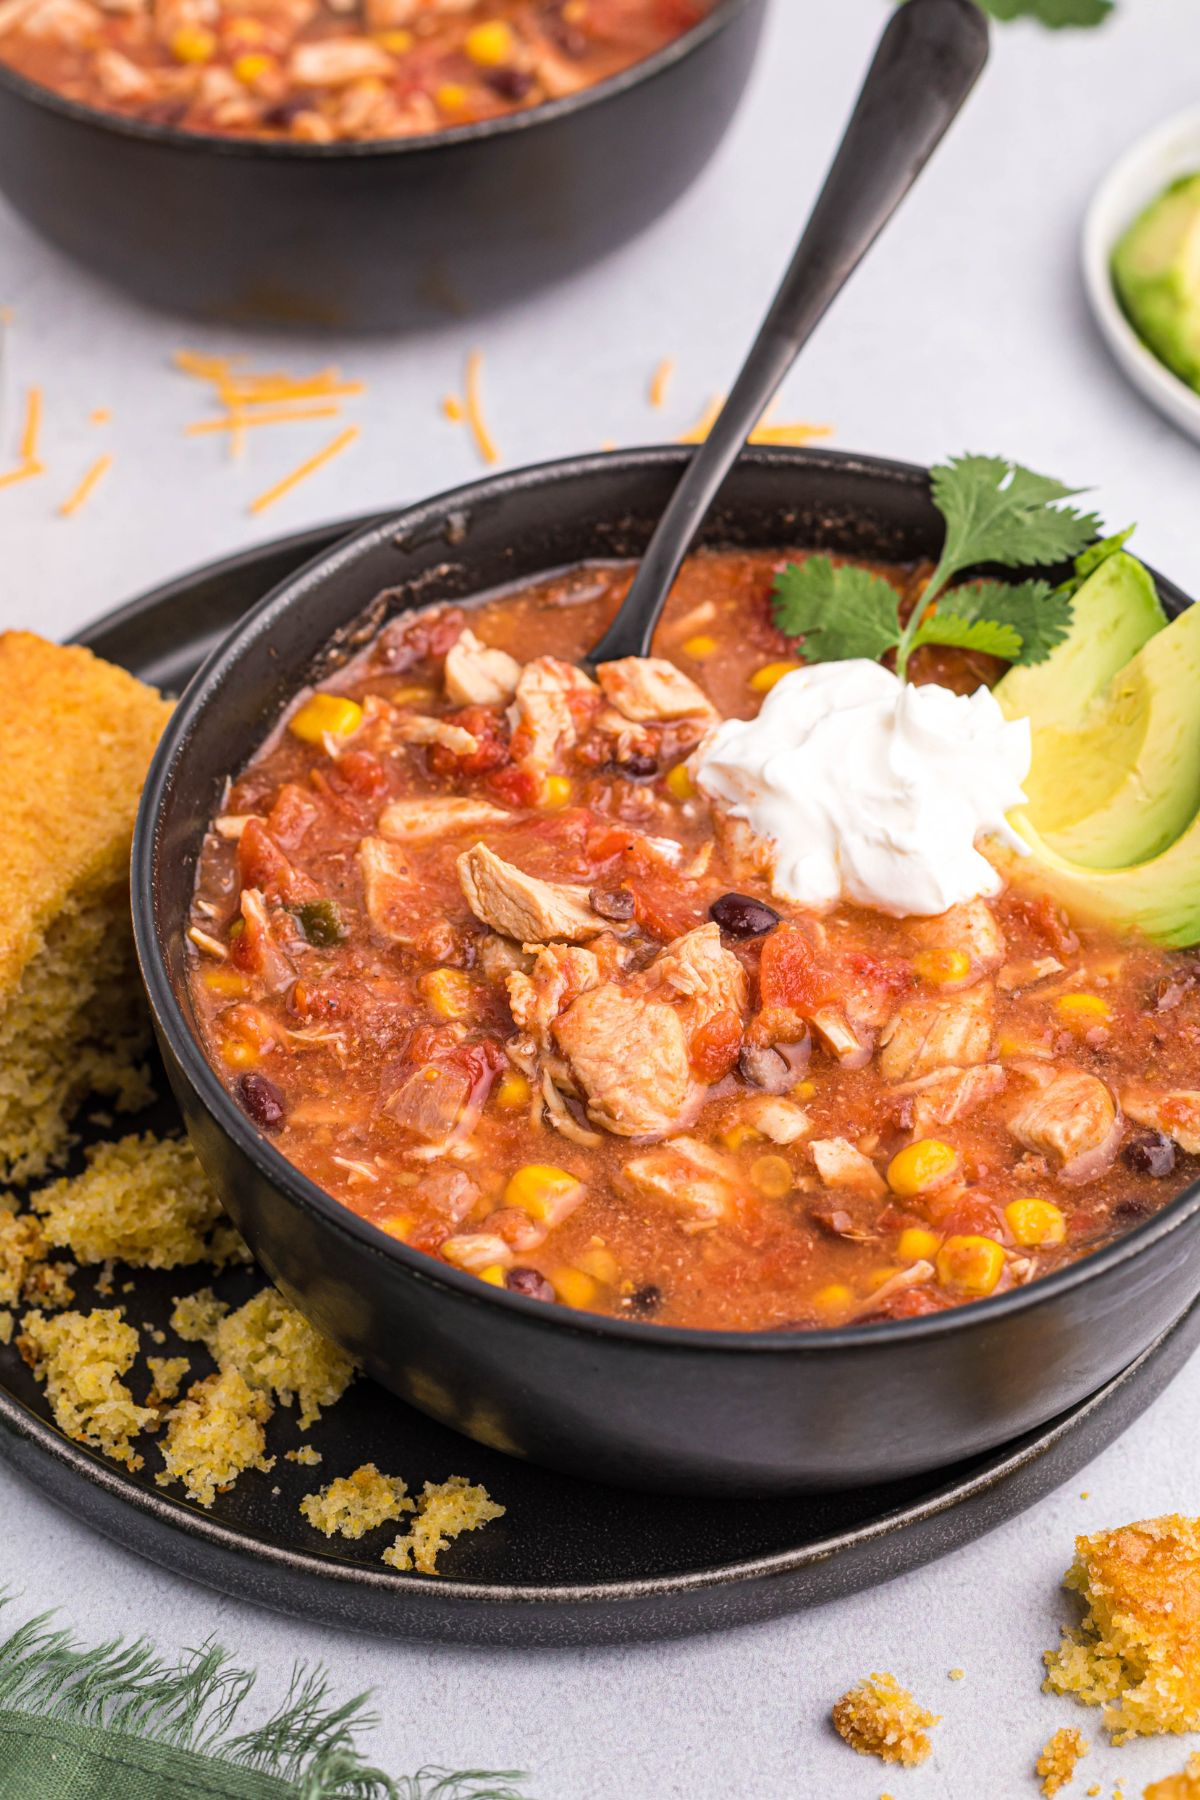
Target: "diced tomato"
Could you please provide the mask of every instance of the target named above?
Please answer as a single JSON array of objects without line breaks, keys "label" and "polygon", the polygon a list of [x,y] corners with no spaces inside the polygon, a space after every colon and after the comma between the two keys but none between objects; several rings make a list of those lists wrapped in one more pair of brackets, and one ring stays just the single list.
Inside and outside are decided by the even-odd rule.
[{"label": "diced tomato", "polygon": [[331,774],[331,781],[336,785],[340,784],[345,790],[370,801],[381,801],[389,791],[388,777],[379,759],[369,751],[349,750],[341,754]]},{"label": "diced tomato", "polygon": [[698,1029],[692,1041],[689,1059],[693,1070],[700,1079],[712,1083],[720,1080],[731,1071],[735,1064],[743,1041],[743,1025],[740,1016],[730,1009],[716,1014]]},{"label": "diced tomato", "polygon": [[800,926],[784,922],[764,940],[760,964],[760,993],[763,1010],[790,1010],[803,1014],[828,1003],[836,997],[836,985],[828,971],[820,967],[806,933]]},{"label": "diced tomato", "polygon": [[310,793],[296,783],[289,782],[281,786],[266,820],[266,829],[274,840],[286,850],[294,850],[308,830],[320,815],[320,806]]},{"label": "diced tomato", "polygon": [[452,711],[444,715],[445,722],[462,728],[476,739],[478,747],[474,752],[458,754],[441,745],[435,745],[430,752],[430,766],[442,775],[484,775],[511,762],[512,751],[506,722],[502,714],[488,707],[473,705]]},{"label": "diced tomato", "polygon": [[978,1235],[998,1237],[1004,1236],[999,1211],[994,1202],[985,1195],[966,1193],[943,1211],[938,1211],[936,1195],[929,1196],[925,1202],[925,1208],[936,1224],[947,1235]]},{"label": "diced tomato", "polygon": [[1064,960],[1072,956],[1079,950],[1079,940],[1065,912],[1050,894],[1035,896],[1020,896],[1013,903],[1013,913],[1020,918],[1052,953]]},{"label": "diced tomato", "polygon": [[643,929],[664,943],[668,943],[703,923],[707,914],[702,899],[684,883],[674,882],[664,873],[656,880],[647,877],[631,878],[628,884],[634,895],[636,920]]},{"label": "diced tomato", "polygon": [[882,957],[865,951],[852,951],[844,958],[845,967],[856,983],[897,996],[913,989],[917,983],[910,961],[897,957]]},{"label": "diced tomato", "polygon": [[486,777],[485,785],[496,799],[513,808],[527,808],[535,805],[539,796],[539,782],[533,771],[513,765],[495,770]]},{"label": "diced tomato", "polygon": [[428,613],[420,613],[398,620],[386,627],[380,635],[372,655],[372,663],[395,673],[406,673],[425,660],[444,657],[461,634],[465,623],[465,613],[458,607],[447,607]]},{"label": "diced tomato", "polygon": [[924,1286],[914,1286],[891,1295],[868,1314],[861,1315],[860,1322],[892,1320],[920,1317],[943,1310],[951,1303],[950,1298]]},{"label": "diced tomato", "polygon": [[268,901],[294,905],[320,896],[320,890],[315,882],[292,864],[259,819],[251,819],[243,830],[238,847],[238,865],[242,887],[259,890]]}]

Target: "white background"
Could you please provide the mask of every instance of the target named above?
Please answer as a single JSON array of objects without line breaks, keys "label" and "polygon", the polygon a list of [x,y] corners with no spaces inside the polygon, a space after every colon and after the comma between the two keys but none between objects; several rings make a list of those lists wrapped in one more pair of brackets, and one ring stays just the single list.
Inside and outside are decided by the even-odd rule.
[{"label": "white background", "polygon": [[[726,384],[791,248],[886,10],[882,0],[777,0],[749,97],[714,164],[670,217],[607,263],[500,319],[460,322],[416,342],[238,337],[148,313],[97,286],[40,243],[0,203],[0,302],[14,308],[3,357],[0,467],[14,458],[24,387],[44,384],[46,477],[0,492],[0,621],[63,636],[137,591],[218,554],[291,529],[432,492],[479,472],[468,438],[438,412],[471,344],[485,349],[487,408],[507,463],[674,435]],[[1031,1761],[1055,1725],[1096,1719],[1039,1693],[1040,1657],[1068,1608],[1056,1589],[1076,1532],[1168,1510],[1199,1511],[1195,1369],[1072,1487],[974,1547],[864,1597],[729,1636],[628,1650],[514,1654],[385,1644],[286,1621],[182,1583],[111,1548],[0,1469],[0,1576],[31,1608],[57,1604],[85,1633],[149,1629],[166,1648],[217,1634],[278,1689],[296,1655],[327,1659],[346,1691],[374,1685],[384,1719],[371,1748],[397,1772],[426,1763],[527,1768],[538,1800],[754,1800],[1001,1799],[1036,1794]],[[1139,521],[1138,550],[1193,591],[1200,586],[1200,454],[1129,391],[1104,356],[1084,311],[1075,262],[1080,215],[1095,183],[1129,140],[1199,97],[1200,13],[1195,0],[1119,0],[1118,15],[1102,32],[1052,35],[1028,25],[998,29],[986,81],[919,189],[789,380],[781,415],[832,422],[838,445],[923,461],[963,449],[1003,452],[1094,489],[1110,526]],[[213,439],[185,439],[181,427],[203,414],[205,396],[168,366],[179,344],[305,368],[335,357],[370,390],[347,410],[365,429],[355,449],[256,522],[245,504],[337,426],[260,433],[245,464],[229,464]],[[944,1717],[932,1761],[914,1775],[853,1757],[826,1725],[831,1700],[870,1668],[892,1668]],[[1105,1800],[1119,1776],[1130,1800],[1147,1780],[1182,1766],[1189,1745],[1162,1742],[1093,1751],[1072,1793],[1102,1778]],[[95,454],[111,447],[116,465],[84,513],[63,521],[54,510]],[[650,370],[666,354],[679,362],[667,409],[655,414],[645,402]],[[110,426],[89,424],[92,408],[111,409]]]}]

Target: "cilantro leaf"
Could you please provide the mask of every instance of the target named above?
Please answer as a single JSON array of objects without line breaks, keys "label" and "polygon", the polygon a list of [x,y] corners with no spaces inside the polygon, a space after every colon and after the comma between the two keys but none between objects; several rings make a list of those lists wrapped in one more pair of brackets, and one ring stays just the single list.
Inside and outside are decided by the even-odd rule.
[{"label": "cilantro leaf", "polygon": [[933,499],[946,520],[946,541],[931,585],[939,589],[956,573],[979,563],[997,563],[1007,567],[1051,564],[1075,558],[1099,533],[1099,520],[1060,503],[1080,492],[1000,457],[966,455],[935,467],[932,472]]},{"label": "cilantro leaf", "polygon": [[[1016,655],[1010,651],[992,651],[1022,665],[1044,661],[1052,649],[1068,635],[1072,612],[1071,598],[1042,580],[1032,579],[1012,584],[986,581],[955,589],[941,601],[930,624],[937,630],[943,608],[971,622],[984,621],[998,628],[1014,631],[1019,639]],[[935,641],[952,641],[937,637]]]},{"label": "cilantro leaf", "polygon": [[929,644],[979,651],[1014,662],[1020,659],[1023,639],[1013,626],[985,618],[971,620],[939,606],[926,618],[918,629],[912,644],[913,649]]},{"label": "cilantro leaf", "polygon": [[802,564],[790,564],[775,577],[772,602],[774,621],[787,636],[805,638],[806,650],[812,660],[878,659],[900,642],[897,591],[882,577],[854,565],[835,567],[828,556],[811,556]]},{"label": "cilantro leaf", "polygon": [[1113,10],[1113,0],[978,0],[983,9],[1002,22],[1019,18],[1030,17],[1053,29],[1068,27],[1093,27],[1103,23]]}]

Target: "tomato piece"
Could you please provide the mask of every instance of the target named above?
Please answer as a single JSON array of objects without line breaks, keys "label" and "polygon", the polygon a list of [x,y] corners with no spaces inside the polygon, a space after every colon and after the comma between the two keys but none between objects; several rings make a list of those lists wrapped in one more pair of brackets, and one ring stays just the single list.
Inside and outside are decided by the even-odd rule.
[{"label": "tomato piece", "polygon": [[519,809],[535,806],[539,795],[539,785],[536,775],[529,769],[512,765],[495,770],[486,777],[485,785],[496,799],[511,807]]},{"label": "tomato piece", "polygon": [[689,1058],[693,1070],[700,1079],[712,1083],[720,1080],[731,1071],[735,1064],[743,1041],[743,1025],[740,1016],[731,1010],[724,1010],[716,1014],[702,1025],[693,1037]]},{"label": "tomato piece", "polygon": [[281,786],[266,819],[266,828],[271,837],[286,850],[295,849],[308,830],[320,815],[321,807],[310,793],[296,783],[289,782]]},{"label": "tomato piece", "polygon": [[451,711],[444,716],[445,723],[457,726],[471,734],[477,740],[477,750],[463,754],[457,753],[441,745],[433,746],[429,754],[430,767],[442,775],[485,775],[508,764],[513,754],[506,722],[503,715],[486,706],[472,705]]},{"label": "tomato piece", "polygon": [[784,922],[764,939],[760,964],[760,993],[763,1010],[790,1010],[803,1014],[830,1002],[836,995],[836,987],[829,972],[820,967],[808,938],[802,927]]},{"label": "tomato piece", "polygon": [[698,895],[688,893],[683,885],[672,885],[669,878],[656,881],[632,879],[629,884],[635,900],[635,918],[645,931],[667,944],[705,922],[706,910]]},{"label": "tomato piece", "polygon": [[319,897],[320,889],[310,878],[292,864],[259,819],[251,819],[244,828],[238,846],[238,864],[241,884],[244,889],[258,889],[268,901],[294,905]]}]

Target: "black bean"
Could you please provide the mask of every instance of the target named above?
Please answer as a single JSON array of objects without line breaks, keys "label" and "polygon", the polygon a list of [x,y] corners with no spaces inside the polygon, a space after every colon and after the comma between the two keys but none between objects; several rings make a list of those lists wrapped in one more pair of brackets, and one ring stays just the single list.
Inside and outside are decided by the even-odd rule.
[{"label": "black bean", "polygon": [[1175,1166],[1176,1146],[1171,1138],[1158,1131],[1148,1130],[1134,1135],[1123,1148],[1122,1159],[1128,1167],[1138,1173],[1161,1179],[1171,1174]]},{"label": "black bean", "polygon": [[740,1075],[747,1083],[770,1094],[779,1095],[788,1092],[794,1083],[795,1077],[785,1057],[772,1047],[745,1045],[739,1054],[737,1067]]},{"label": "black bean", "polygon": [[241,1076],[236,1087],[243,1108],[253,1121],[264,1131],[272,1132],[279,1129],[286,1117],[286,1109],[281,1091],[270,1080],[259,1074],[251,1072]]},{"label": "black bean", "polygon": [[632,751],[620,761],[618,766],[622,774],[628,778],[638,780],[650,779],[658,774],[658,759],[646,752]]},{"label": "black bean", "polygon": [[753,898],[736,893],[728,893],[717,899],[709,908],[710,917],[729,935],[739,938],[749,938],[765,934],[779,923],[780,915],[767,905]]},{"label": "black bean", "polygon": [[533,77],[530,72],[516,67],[504,67],[490,71],[486,78],[488,85],[497,96],[511,102],[519,102],[527,97],[533,86]]},{"label": "black bean", "polygon": [[1123,1221],[1132,1221],[1150,1216],[1157,1210],[1160,1203],[1157,1197],[1150,1193],[1143,1192],[1124,1197],[1115,1204],[1112,1215],[1114,1220]]},{"label": "black bean", "polygon": [[627,922],[635,916],[635,898],[631,890],[624,888],[608,890],[596,888],[589,893],[589,902],[594,912],[607,919],[617,922]]},{"label": "black bean", "polygon": [[661,1289],[656,1284],[646,1284],[624,1299],[623,1304],[628,1311],[641,1316],[650,1316],[662,1306],[663,1296]]},{"label": "black bean", "polygon": [[538,1271],[529,1267],[515,1267],[506,1272],[505,1285],[508,1290],[528,1297],[546,1301],[554,1301],[556,1297],[554,1289],[548,1280]]}]

